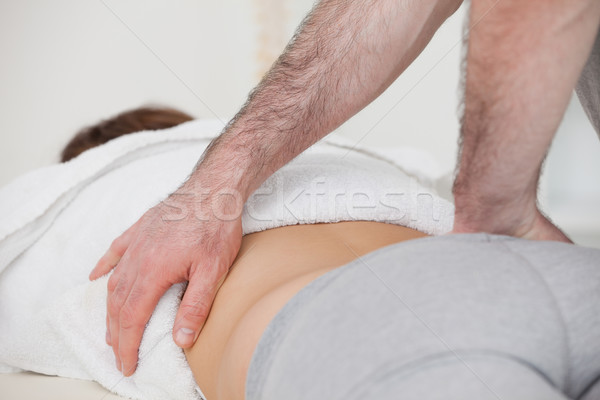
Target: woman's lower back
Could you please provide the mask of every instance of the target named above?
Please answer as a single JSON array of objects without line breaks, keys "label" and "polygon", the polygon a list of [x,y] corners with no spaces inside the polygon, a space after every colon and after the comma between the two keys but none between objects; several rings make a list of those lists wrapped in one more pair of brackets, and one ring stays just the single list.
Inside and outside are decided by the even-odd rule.
[{"label": "woman's lower back", "polygon": [[338,223],[288,226],[264,231],[245,236],[239,254],[215,299],[209,317],[194,346],[185,353],[199,386],[209,400],[243,399],[247,372],[253,352],[265,328],[285,303],[306,285],[321,275],[373,250],[398,242],[425,236],[423,233],[404,227],[383,223],[363,221],[354,221]]}]

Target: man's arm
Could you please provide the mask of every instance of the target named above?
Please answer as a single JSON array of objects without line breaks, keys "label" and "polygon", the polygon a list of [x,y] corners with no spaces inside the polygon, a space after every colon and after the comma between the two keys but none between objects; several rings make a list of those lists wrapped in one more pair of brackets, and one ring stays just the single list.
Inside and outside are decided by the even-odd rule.
[{"label": "man's arm", "polygon": [[459,6],[463,0],[396,0],[351,2],[340,0],[320,2],[305,20],[285,51],[259,85],[252,91],[246,104],[203,157],[202,163],[220,162],[227,164],[225,152],[233,151],[231,157],[240,166],[239,156],[243,157],[242,186],[252,192],[270,175],[297,155],[343,123],[380,95],[420,53],[438,28]]},{"label": "man's arm", "polygon": [[574,87],[591,50],[597,32],[600,19],[600,2],[593,0],[580,1],[562,0],[472,0],[470,17],[471,31],[468,48],[466,74],[465,107],[461,130],[462,142],[458,173],[453,189],[456,207],[454,232],[474,232],[481,231],[537,239],[568,241],[570,240],[537,209],[537,186],[542,163],[567,106]]},{"label": "man's arm", "polygon": [[[143,330],[160,297],[174,282],[190,281],[175,320],[173,331],[174,341],[183,348],[193,344],[207,316],[216,292],[238,252],[242,237],[241,220],[242,206],[249,196],[272,173],[360,110],[385,90],[422,50],[442,22],[458,8],[461,0],[379,0],[359,1],[325,0],[316,6],[284,53],[250,96],[247,103],[225,130],[209,147],[185,184],[162,203],[151,209],[135,224],[114,242],[89,277],[94,279],[115,269],[108,283],[107,341],[113,348],[119,369],[128,376],[135,370]],[[200,222],[195,216],[198,212],[203,216]]]}]

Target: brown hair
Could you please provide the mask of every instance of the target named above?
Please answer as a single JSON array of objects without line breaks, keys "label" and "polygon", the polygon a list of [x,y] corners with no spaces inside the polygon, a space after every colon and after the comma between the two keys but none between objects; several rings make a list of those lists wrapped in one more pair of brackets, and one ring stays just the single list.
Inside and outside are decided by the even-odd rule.
[{"label": "brown hair", "polygon": [[163,129],[175,126],[193,119],[191,116],[183,112],[172,108],[158,107],[142,107],[126,111],[106,120],[104,120],[96,124],[82,129],[70,140],[61,153],[61,162],[65,162],[77,156],[88,149],[101,145],[113,139],[126,134],[147,130],[156,130]]}]

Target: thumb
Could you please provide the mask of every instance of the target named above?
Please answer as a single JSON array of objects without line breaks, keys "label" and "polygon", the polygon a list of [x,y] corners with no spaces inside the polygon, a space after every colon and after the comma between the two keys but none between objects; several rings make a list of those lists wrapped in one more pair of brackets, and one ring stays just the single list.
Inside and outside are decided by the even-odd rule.
[{"label": "thumb", "polygon": [[176,316],[173,331],[173,338],[176,344],[182,348],[189,348],[194,344],[207,318],[217,291],[225,279],[226,274],[215,274],[211,272],[199,270],[190,276],[190,280]]}]

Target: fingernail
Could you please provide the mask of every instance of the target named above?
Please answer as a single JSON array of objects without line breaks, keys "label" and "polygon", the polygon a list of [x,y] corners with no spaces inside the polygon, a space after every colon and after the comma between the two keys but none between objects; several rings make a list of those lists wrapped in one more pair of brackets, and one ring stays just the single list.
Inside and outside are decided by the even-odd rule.
[{"label": "fingernail", "polygon": [[106,333],[106,337],[105,339],[107,344],[110,345],[111,345],[111,340],[110,331],[107,330]]},{"label": "fingernail", "polygon": [[195,335],[193,330],[188,328],[181,328],[177,331],[176,335],[176,339],[175,337],[178,346],[183,347],[187,347],[193,344],[194,339]]}]

